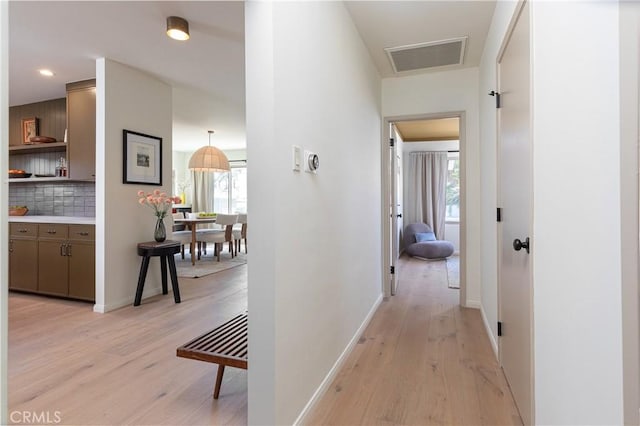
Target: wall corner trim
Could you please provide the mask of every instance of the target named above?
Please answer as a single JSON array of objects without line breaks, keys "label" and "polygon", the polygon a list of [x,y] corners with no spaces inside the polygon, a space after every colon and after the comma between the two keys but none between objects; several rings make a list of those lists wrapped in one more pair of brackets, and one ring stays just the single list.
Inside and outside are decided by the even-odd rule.
[{"label": "wall corner trim", "polygon": [[330,370],[294,422],[293,425],[300,425],[305,423],[305,418],[312,410],[320,399],[325,393],[352,351],[367,327],[381,303],[383,299],[383,295],[381,292],[360,326],[351,339]]}]

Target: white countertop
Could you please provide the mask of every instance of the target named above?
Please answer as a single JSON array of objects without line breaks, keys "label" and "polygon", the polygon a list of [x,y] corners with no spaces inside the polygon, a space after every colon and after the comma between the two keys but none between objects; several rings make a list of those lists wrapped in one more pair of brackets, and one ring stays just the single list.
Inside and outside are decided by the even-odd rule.
[{"label": "white countertop", "polygon": [[61,216],[41,216],[35,215],[31,216],[27,215],[28,216],[9,216],[9,222],[26,223],[51,223],[74,224],[84,224],[95,225],[95,217],[83,217]]}]

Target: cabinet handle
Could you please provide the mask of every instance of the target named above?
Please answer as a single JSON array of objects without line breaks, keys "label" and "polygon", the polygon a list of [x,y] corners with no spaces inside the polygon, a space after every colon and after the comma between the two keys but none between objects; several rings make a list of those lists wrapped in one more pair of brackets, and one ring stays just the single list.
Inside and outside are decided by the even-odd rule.
[{"label": "cabinet handle", "polygon": [[23,229],[19,229],[18,232],[23,233],[27,233],[28,231],[27,229],[21,228]]},{"label": "cabinet handle", "polygon": [[66,245],[62,244],[60,246],[60,256],[65,256],[64,251],[64,246]]},{"label": "cabinet handle", "polygon": [[66,255],[70,257],[72,256],[72,251],[71,253],[72,245],[67,243],[66,248],[67,246]]},{"label": "cabinet handle", "polygon": [[55,230],[51,230],[51,229],[46,232],[49,234],[55,234],[58,232]]},{"label": "cabinet handle", "polygon": [[9,252],[13,252],[13,240],[10,240],[9,243]]},{"label": "cabinet handle", "polygon": [[88,236],[89,234],[88,232],[84,231],[83,232],[79,232],[76,234],[83,236]]}]

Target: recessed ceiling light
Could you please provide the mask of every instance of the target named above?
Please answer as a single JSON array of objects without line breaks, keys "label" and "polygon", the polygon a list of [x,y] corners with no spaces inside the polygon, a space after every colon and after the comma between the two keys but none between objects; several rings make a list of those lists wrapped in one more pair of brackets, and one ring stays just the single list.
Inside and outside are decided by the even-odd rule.
[{"label": "recessed ceiling light", "polygon": [[50,77],[54,76],[54,74],[51,70],[45,69],[41,69],[40,68],[39,73],[44,76]]}]

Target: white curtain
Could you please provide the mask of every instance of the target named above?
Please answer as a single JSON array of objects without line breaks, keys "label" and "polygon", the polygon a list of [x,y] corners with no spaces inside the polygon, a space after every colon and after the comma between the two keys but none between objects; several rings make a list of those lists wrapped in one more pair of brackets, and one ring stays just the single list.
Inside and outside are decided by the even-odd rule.
[{"label": "white curtain", "polygon": [[446,191],[448,156],[447,152],[410,152],[408,166],[408,199],[405,206],[406,224],[421,222],[428,224],[433,230],[438,240],[444,239],[446,208]]},{"label": "white curtain", "polygon": [[214,212],[214,202],[213,191],[214,187],[213,178],[213,173],[201,171],[191,171],[193,184],[192,187],[193,192],[192,195],[192,212]]}]

